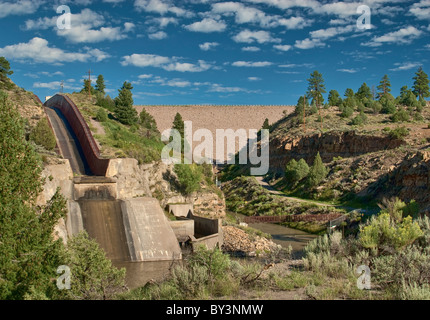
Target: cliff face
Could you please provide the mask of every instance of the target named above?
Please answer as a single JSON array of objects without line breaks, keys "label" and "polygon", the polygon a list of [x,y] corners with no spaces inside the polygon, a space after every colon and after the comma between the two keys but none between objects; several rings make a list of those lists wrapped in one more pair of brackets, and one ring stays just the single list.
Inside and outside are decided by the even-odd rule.
[{"label": "cliff face", "polygon": [[272,171],[283,171],[287,163],[292,159],[298,160],[302,158],[306,160],[311,165],[317,153],[319,152],[324,162],[331,162],[334,157],[350,158],[377,151],[393,149],[405,144],[403,140],[392,139],[388,137],[384,137],[365,135],[360,135],[353,131],[343,132],[332,131],[327,133],[301,137],[293,137],[285,136],[281,138],[277,137],[271,140],[270,145],[270,166]]},{"label": "cliff face", "polygon": [[407,155],[403,162],[390,174],[388,185],[392,185],[392,190],[396,192],[398,196],[404,200],[409,201],[413,199],[424,206],[425,211],[430,212],[430,192],[429,188],[430,184],[430,151],[420,151],[416,153]]}]

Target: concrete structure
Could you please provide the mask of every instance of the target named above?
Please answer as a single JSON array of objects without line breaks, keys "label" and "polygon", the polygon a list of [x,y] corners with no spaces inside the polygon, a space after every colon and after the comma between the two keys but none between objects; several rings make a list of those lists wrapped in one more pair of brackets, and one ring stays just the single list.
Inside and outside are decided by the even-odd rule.
[{"label": "concrete structure", "polygon": [[181,220],[173,221],[169,221],[169,224],[175,234],[175,235],[177,239],[180,243],[184,243],[189,240],[190,240],[192,235],[193,237],[195,232],[195,227],[194,220],[186,219],[179,219]]},{"label": "concrete structure", "polygon": [[131,256],[131,261],[147,261],[174,260],[182,258],[182,253],[177,240],[175,234],[171,228],[167,219],[157,200],[153,198],[135,198],[137,199],[126,200],[121,203],[121,207],[123,215],[123,221],[126,232],[127,242]]},{"label": "concrete structure", "polygon": [[176,217],[188,217],[189,215],[194,213],[193,208],[193,204],[185,203],[181,204],[168,204],[168,210],[169,214],[173,214]]},{"label": "concrete structure", "polygon": [[[101,158],[99,149],[86,122],[76,106],[71,99],[64,95],[58,94],[46,101],[44,105],[49,108],[58,109],[65,118],[76,136],[79,143],[78,149],[81,148],[84,157],[90,169],[92,174],[99,176],[105,176],[109,163],[109,159],[105,159]],[[62,145],[60,140],[60,149],[62,149]],[[47,116],[50,116],[49,112]]]}]

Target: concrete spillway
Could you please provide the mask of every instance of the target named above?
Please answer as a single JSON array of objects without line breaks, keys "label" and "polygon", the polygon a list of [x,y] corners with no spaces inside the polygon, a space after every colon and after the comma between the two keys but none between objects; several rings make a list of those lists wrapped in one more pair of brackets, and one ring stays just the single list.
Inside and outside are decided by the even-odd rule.
[{"label": "concrete spillway", "polygon": [[67,120],[64,116],[58,109],[50,108],[45,108],[46,113],[50,121],[52,128],[57,139],[58,146],[64,158],[69,160],[72,168],[73,172],[79,175],[91,175],[91,172],[84,156],[83,157],[82,149],[79,142],[69,124]]},{"label": "concrete spillway", "polygon": [[83,225],[90,237],[96,239],[96,240],[104,250],[109,258],[113,261],[130,261],[130,254],[125,233],[123,222],[120,202],[113,200],[109,201],[101,200],[84,200],[79,202],[81,209],[83,221]]},{"label": "concrete spillway", "polygon": [[[138,198],[126,200],[118,199],[119,191],[115,179],[105,177],[109,164],[109,160],[100,158],[98,150],[94,145],[94,140],[90,132],[82,124],[83,118],[79,111],[70,99],[58,95],[47,101],[45,110],[57,139],[57,143],[63,157],[69,160],[74,173],[80,176],[73,180],[73,200],[69,201],[68,230],[71,235],[83,230],[87,231],[90,237],[96,240],[106,253],[107,257],[118,265],[125,264],[128,273],[136,269],[136,265],[131,263],[138,262],[182,259],[182,254],[176,236],[169,224],[166,217],[157,200],[152,198]],[[78,132],[80,127],[86,133]],[[56,107],[57,102],[62,108]],[[97,176],[90,176],[93,172]],[[132,286],[137,284],[128,284]],[[72,126],[68,119],[72,122]]]}]

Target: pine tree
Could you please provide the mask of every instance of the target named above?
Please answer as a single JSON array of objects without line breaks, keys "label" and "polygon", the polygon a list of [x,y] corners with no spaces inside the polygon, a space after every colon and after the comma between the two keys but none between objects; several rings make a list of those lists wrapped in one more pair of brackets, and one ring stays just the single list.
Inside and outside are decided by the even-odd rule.
[{"label": "pine tree", "polygon": [[308,90],[307,94],[308,98],[312,98],[315,103],[319,111],[319,116],[321,120],[321,130],[323,127],[323,119],[321,113],[321,106],[324,102],[323,93],[326,93],[326,91],[322,74],[315,70],[311,75],[311,76],[308,80]]},{"label": "pine tree", "polygon": [[150,114],[144,109],[143,109],[140,114],[140,124],[145,128],[152,131],[158,131],[156,122],[153,116]]},{"label": "pine tree", "polygon": [[421,66],[415,74],[417,75],[413,78],[414,80],[413,93],[421,100],[430,96],[430,92],[428,75],[423,71],[422,67]]},{"label": "pine tree", "polygon": [[361,100],[359,101],[363,101],[366,99],[372,100],[373,98],[373,96],[370,88],[368,87],[366,83],[363,83],[361,87],[358,90],[356,94],[357,99]]},{"label": "pine tree", "polygon": [[63,247],[61,239],[53,241],[54,228],[60,218],[64,218],[66,214],[66,201],[58,191],[45,207],[39,207],[35,205],[37,197],[42,190],[41,167],[39,161],[39,157],[25,138],[24,122],[16,110],[10,103],[5,94],[0,93],[0,148],[0,299],[21,299],[33,293],[43,296],[49,295],[55,284],[50,279],[58,277],[56,271],[57,267],[63,264]]},{"label": "pine tree", "polygon": [[133,89],[132,85],[128,82],[124,82],[123,87],[119,90],[119,94],[117,98],[115,98],[115,117],[122,123],[126,125],[130,125],[134,124],[138,122],[138,113],[134,107],[134,103],[131,90]]},{"label": "pine tree", "polygon": [[103,75],[99,75],[96,82],[95,90],[100,93],[104,95],[103,96],[105,95],[105,86],[104,79]]},{"label": "pine tree", "polygon": [[319,185],[326,177],[328,173],[326,168],[321,159],[319,152],[318,152],[317,156],[316,156],[313,164],[309,171],[308,179],[308,183],[310,187],[314,187]]},{"label": "pine tree", "polygon": [[270,130],[271,126],[270,126],[268,118],[266,118],[263,124],[262,129],[265,129]]},{"label": "pine tree", "polygon": [[91,95],[93,95],[95,94],[95,90],[93,86],[91,85],[90,84],[90,80],[88,79],[84,79],[84,85],[82,91],[81,89],[81,93],[86,94],[88,94],[89,90],[91,93]]},{"label": "pine tree", "polygon": [[342,104],[342,99],[339,94],[337,90],[331,90],[329,93],[328,100],[328,104],[331,106],[340,106],[341,102]]},{"label": "pine tree", "polygon": [[10,70],[10,63],[4,58],[6,57],[0,57],[0,80],[4,80],[8,78],[6,77],[13,74],[13,71]]},{"label": "pine tree", "polygon": [[344,95],[347,98],[354,98],[354,92],[351,88],[347,88]]},{"label": "pine tree", "polygon": [[378,96],[380,98],[381,98],[391,92],[391,85],[388,75],[384,75],[384,76],[377,87],[378,91],[379,89]]},{"label": "pine tree", "polygon": [[185,129],[184,122],[181,115],[178,112],[175,116],[173,123],[173,125],[172,129],[173,129],[177,130],[180,134],[183,140],[184,136],[184,131]]}]

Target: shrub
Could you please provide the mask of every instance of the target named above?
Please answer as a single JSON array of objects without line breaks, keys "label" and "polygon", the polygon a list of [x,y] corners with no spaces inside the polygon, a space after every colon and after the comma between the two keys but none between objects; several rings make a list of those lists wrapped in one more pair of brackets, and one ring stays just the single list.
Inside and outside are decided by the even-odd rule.
[{"label": "shrub", "polygon": [[344,106],[341,115],[342,118],[348,118],[352,116],[354,112],[354,109],[353,108],[348,106]]},{"label": "shrub", "polygon": [[108,119],[108,115],[104,108],[99,108],[97,112],[97,113],[96,117],[97,121],[102,122],[106,122]]},{"label": "shrub", "polygon": [[418,238],[423,235],[423,233],[417,222],[413,222],[412,217],[407,217],[398,222],[386,212],[382,212],[378,217],[373,217],[367,225],[361,228],[359,237],[360,243],[364,248],[371,249],[373,253],[377,255],[382,252],[386,251],[390,252],[390,249],[399,250],[412,243]]},{"label": "shrub", "polygon": [[389,132],[389,137],[393,139],[402,139],[408,136],[409,134],[409,130],[405,127],[401,127],[394,129]]},{"label": "shrub", "polygon": [[96,101],[96,105],[108,110],[111,112],[114,112],[115,108],[115,103],[113,99],[111,99],[109,95],[105,97],[101,94],[97,94],[96,96],[97,100]]},{"label": "shrub", "polygon": [[408,113],[403,109],[394,113],[391,119],[394,122],[406,122],[410,120],[410,117]]},{"label": "shrub", "polygon": [[309,167],[304,159],[300,159],[298,163],[296,160],[292,159],[287,165],[286,167],[285,176],[293,185],[297,183],[309,175]]},{"label": "shrub", "polygon": [[360,126],[366,123],[367,121],[367,116],[362,112],[354,118],[351,122],[352,125],[356,125]]},{"label": "shrub", "polygon": [[42,146],[46,149],[48,150],[52,150],[55,148],[56,144],[56,139],[54,134],[46,118],[44,118],[38,122],[36,126],[32,131],[29,138],[37,144]]},{"label": "shrub", "polygon": [[179,189],[183,194],[188,195],[200,189],[200,183],[202,176],[201,168],[195,164],[191,165],[183,164],[176,164],[174,167],[174,171],[178,177],[179,183]]}]

